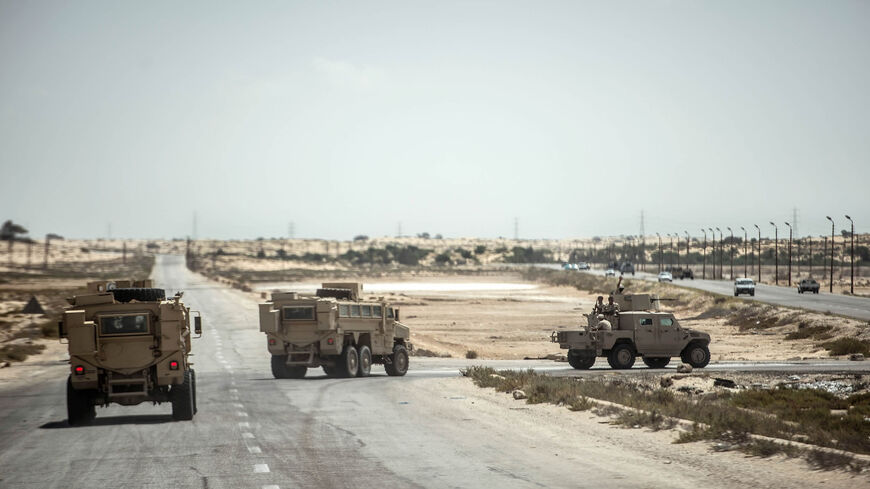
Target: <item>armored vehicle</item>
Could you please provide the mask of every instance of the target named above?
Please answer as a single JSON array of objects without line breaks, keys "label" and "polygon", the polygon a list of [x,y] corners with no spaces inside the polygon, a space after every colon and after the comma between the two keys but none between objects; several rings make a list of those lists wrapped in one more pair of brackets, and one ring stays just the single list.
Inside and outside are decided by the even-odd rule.
[{"label": "armored vehicle", "polygon": [[277,292],[272,294],[271,301],[259,305],[260,330],[266,334],[268,350],[271,354],[271,369],[275,378],[303,378],[309,368],[321,367],[330,376],[350,377],[370,375],[372,364],[383,364],[387,374],[391,376],[403,376],[407,372],[409,360],[408,353],[411,347],[409,328],[399,322],[399,309],[381,299],[367,300],[361,299],[362,283],[324,283],[315,295],[302,295],[295,292]]},{"label": "armored vehicle", "polygon": [[710,359],[709,346],[710,336],[705,333],[681,327],[673,314],[659,311],[659,297],[649,294],[614,294],[614,300],[620,307],[620,313],[606,316],[613,329],[599,328],[599,320],[593,314],[587,315],[587,328],[575,331],[554,331],[550,340],[559,344],[561,349],[568,349],[567,359],[571,366],[577,369],[590,369],[598,357],[607,357],[609,365],[615,369],[627,369],[633,366],[638,355],[649,368],[664,368],[670,361],[671,357],[679,356],[683,362],[698,368],[706,366]]},{"label": "armored vehicle", "polygon": [[[151,280],[139,281],[92,282],[87,285],[87,292],[68,299],[71,306],[65,310],[59,325],[59,337],[68,341],[71,371],[67,384],[68,421],[72,425],[87,424],[96,417],[95,406],[108,404],[135,405],[144,402],[172,402],[172,417],[177,420],[191,420],[196,412],[195,373],[189,360],[192,333],[201,337],[201,316],[181,303],[181,292],[167,300],[163,289],[152,288]],[[195,327],[191,332],[191,316]]]}]

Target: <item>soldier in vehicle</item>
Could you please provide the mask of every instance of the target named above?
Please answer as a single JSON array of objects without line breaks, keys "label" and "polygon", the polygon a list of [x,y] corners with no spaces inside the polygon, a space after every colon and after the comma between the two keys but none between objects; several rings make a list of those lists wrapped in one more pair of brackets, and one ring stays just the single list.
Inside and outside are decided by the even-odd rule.
[{"label": "soldier in vehicle", "polygon": [[596,302],[593,307],[592,312],[593,315],[597,315],[603,313],[603,309],[605,306],[603,300],[603,296],[598,296]]},{"label": "soldier in vehicle", "polygon": [[596,318],[597,318],[597,323],[594,328],[598,331],[611,331],[612,327],[611,323],[605,318],[604,314],[598,314]]},{"label": "soldier in vehicle", "polygon": [[614,298],[612,295],[608,297],[608,303],[602,307],[602,313],[609,316],[613,316],[619,313],[620,309],[619,305],[614,302]]}]

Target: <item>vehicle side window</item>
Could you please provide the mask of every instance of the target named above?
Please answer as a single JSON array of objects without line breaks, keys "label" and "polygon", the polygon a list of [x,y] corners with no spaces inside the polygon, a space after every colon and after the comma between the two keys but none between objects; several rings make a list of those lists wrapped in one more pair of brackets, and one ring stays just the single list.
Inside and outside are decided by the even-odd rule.
[{"label": "vehicle side window", "polygon": [[373,306],[372,311],[373,316],[380,318],[382,317],[382,307],[380,306]]},{"label": "vehicle side window", "polygon": [[652,318],[640,318],[640,326],[652,326],[653,323]]},{"label": "vehicle side window", "polygon": [[365,306],[361,306],[362,312],[362,317],[367,317],[365,318],[372,317],[372,315],[371,306],[367,305],[363,305]]},{"label": "vehicle side window", "polygon": [[342,317],[349,317],[350,313],[350,309],[349,305],[340,305],[339,308],[339,316]]},{"label": "vehicle side window", "polygon": [[351,317],[361,317],[361,306],[359,305],[351,305]]},{"label": "vehicle side window", "polygon": [[669,318],[661,318],[660,321],[660,325],[663,326],[673,326],[673,319]]},{"label": "vehicle side window", "polygon": [[387,318],[392,319],[394,318],[394,314],[393,309],[392,307],[388,307],[387,310]]}]

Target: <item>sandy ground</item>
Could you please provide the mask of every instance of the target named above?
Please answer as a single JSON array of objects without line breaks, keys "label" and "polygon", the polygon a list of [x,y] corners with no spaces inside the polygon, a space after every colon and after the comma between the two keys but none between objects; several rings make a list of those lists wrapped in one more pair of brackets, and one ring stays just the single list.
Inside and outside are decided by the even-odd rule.
[{"label": "sandy ground", "polygon": [[[544,453],[548,457],[571,460],[581,456],[599,457],[603,466],[625,463],[627,475],[632,472],[629,454],[658,462],[661,469],[645,466],[645,479],[672,478],[676,486],[684,478],[707,479],[701,487],[745,487],[768,488],[801,487],[866,487],[866,476],[850,474],[842,471],[812,471],[803,460],[777,456],[766,459],[748,456],[738,452],[712,452],[711,444],[704,442],[681,444],[673,444],[679,432],[675,430],[652,431],[647,429],[634,429],[612,426],[608,419],[589,412],[571,412],[567,408],[546,404],[531,405],[514,399],[509,395],[474,386],[470,379],[458,377],[432,380],[413,393],[417,402],[426,402],[430,409],[443,411],[443,416],[457,416],[457,422],[497,418],[500,423],[516,427],[513,431],[520,440],[527,443],[526,449],[536,454]],[[576,477],[577,488],[582,486],[582,474],[566,474],[566,478]]]}]

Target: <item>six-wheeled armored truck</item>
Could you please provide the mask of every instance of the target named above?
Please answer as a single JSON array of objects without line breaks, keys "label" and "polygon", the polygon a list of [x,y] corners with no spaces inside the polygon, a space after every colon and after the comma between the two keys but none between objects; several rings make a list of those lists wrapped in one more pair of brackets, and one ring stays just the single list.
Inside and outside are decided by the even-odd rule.
[{"label": "six-wheeled armored truck", "polygon": [[[59,325],[59,338],[68,340],[71,372],[67,384],[68,421],[72,425],[87,424],[96,417],[95,406],[106,406],[111,403],[134,405],[144,402],[172,402],[172,417],[177,420],[191,420],[196,412],[195,373],[189,360],[192,333],[201,336],[201,316],[181,303],[181,292],[167,300],[163,289],[153,288],[150,280],[140,281],[91,282],[87,286],[87,292],[68,299],[71,306],[65,310]],[[195,327],[191,332],[191,316]]]},{"label": "six-wheeled armored truck", "polygon": [[274,292],[270,301],[259,305],[260,330],[266,334],[268,350],[271,354],[271,369],[275,378],[303,378],[308,368],[322,367],[327,375],[345,377],[366,376],[370,374],[372,364],[383,364],[387,374],[391,376],[404,376],[408,368],[408,353],[411,347],[409,328],[399,322],[399,310],[383,299],[367,300],[361,298],[362,283],[324,283],[313,296],[289,292]]},{"label": "six-wheeled armored truck", "polygon": [[559,344],[561,349],[568,349],[567,360],[574,369],[588,369],[593,366],[597,357],[606,357],[611,367],[615,369],[627,369],[633,366],[638,355],[649,368],[664,368],[670,361],[671,357],[680,357],[682,361],[696,368],[706,367],[710,359],[709,345],[711,337],[705,333],[681,327],[673,314],[659,311],[659,297],[649,294],[615,294],[614,298],[621,312],[606,317],[613,329],[601,328],[596,315],[587,315],[587,328],[574,331],[554,331],[550,340]]}]

